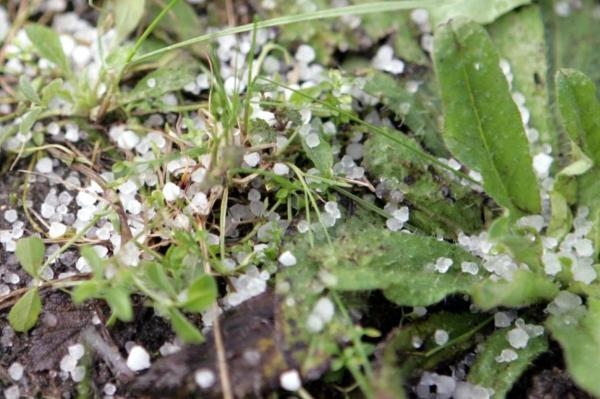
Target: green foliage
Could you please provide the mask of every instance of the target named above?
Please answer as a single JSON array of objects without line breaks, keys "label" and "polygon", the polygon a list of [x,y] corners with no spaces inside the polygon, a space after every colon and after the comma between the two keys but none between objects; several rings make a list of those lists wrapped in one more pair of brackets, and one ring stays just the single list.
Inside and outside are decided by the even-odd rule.
[{"label": "green foliage", "polygon": [[444,137],[451,152],[462,162],[482,175],[484,188],[500,205],[516,213],[539,213],[541,204],[526,137],[520,115],[512,99],[507,83],[499,66],[499,58],[491,40],[483,28],[466,20],[454,20],[436,30],[434,60],[445,111],[445,124]]},{"label": "green foliage", "polygon": [[563,350],[569,372],[577,384],[595,396],[600,396],[600,386],[598,383],[600,376],[600,371],[597,366],[597,360],[600,355],[600,337],[598,332],[600,331],[600,301],[595,298],[588,298],[588,308],[584,315],[579,317],[578,321],[573,321],[573,318],[567,318],[563,316],[551,316],[547,321],[547,326],[550,330],[553,336],[560,344]]},{"label": "green foliage", "polygon": [[56,65],[60,70],[64,77],[68,77],[72,74],[69,62],[64,52],[58,35],[54,30],[39,24],[28,24],[25,28],[28,37],[38,52],[41,57],[45,58]]},{"label": "green foliage", "polygon": [[8,318],[10,324],[15,331],[22,332],[26,332],[35,326],[42,308],[41,299],[37,288],[32,288],[27,291],[12,307],[9,313]]},{"label": "green foliage", "polygon": [[[471,367],[467,379],[470,383],[493,389],[494,391],[494,398],[503,399],[514,384],[535,359],[537,357],[548,349],[548,344],[547,339],[544,335],[532,338],[528,342],[526,348],[516,349],[511,347],[506,337],[506,335],[510,329],[507,328],[496,331],[490,335],[482,345],[482,349],[478,354],[474,364]],[[509,349],[513,350],[517,353],[518,358],[510,362],[499,363],[496,359],[504,349]]]},{"label": "green foliage", "polygon": [[143,16],[145,8],[145,0],[112,0],[111,4],[113,11],[114,20],[117,38],[117,41],[120,42],[128,36],[131,32],[135,30]]},{"label": "green foliage", "polygon": [[530,3],[532,0],[491,0],[483,2],[478,0],[449,0],[442,3],[444,4],[437,4],[429,9],[432,21],[434,25],[446,22],[457,17],[466,17],[473,21],[484,24],[492,22],[502,15],[517,7]]},{"label": "green foliage", "polygon": [[24,270],[33,277],[38,277],[39,275],[40,269],[43,263],[45,254],[45,246],[41,238],[34,236],[32,236],[18,240],[16,247],[16,256]]}]

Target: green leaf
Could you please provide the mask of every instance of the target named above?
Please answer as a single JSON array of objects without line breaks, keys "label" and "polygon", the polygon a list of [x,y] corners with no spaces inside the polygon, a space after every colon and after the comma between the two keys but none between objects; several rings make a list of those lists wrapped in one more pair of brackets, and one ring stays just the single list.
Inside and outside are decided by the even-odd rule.
[{"label": "green leaf", "polygon": [[306,142],[306,137],[300,137],[303,149],[307,157],[311,160],[322,176],[327,177],[331,176],[333,163],[333,155],[331,146],[322,133],[315,133],[318,134],[320,139],[319,144],[315,147],[309,147]]},{"label": "green leaf", "polygon": [[472,299],[475,305],[484,310],[488,310],[498,306],[515,307],[521,307],[553,299],[558,294],[559,290],[557,286],[549,279],[544,275],[531,272],[523,269],[518,269],[514,274],[511,281],[503,280],[493,281],[489,279],[485,280],[471,288],[471,293]]},{"label": "green leaf", "polygon": [[133,90],[125,95],[123,100],[127,103],[140,100],[159,97],[169,92],[180,90],[191,81],[195,79],[197,68],[195,65],[185,65],[178,67],[158,69],[148,74],[141,80],[137,83]]},{"label": "green leaf", "polygon": [[25,332],[31,329],[37,322],[42,306],[41,300],[37,287],[29,290],[14,304],[9,313],[8,318],[10,324],[15,331],[21,332]]},{"label": "green leaf", "polygon": [[80,304],[89,299],[98,297],[100,295],[102,287],[102,283],[93,279],[88,281],[84,281],[77,285],[71,292],[71,296],[73,300],[76,304]]},{"label": "green leaf", "polygon": [[112,311],[117,318],[123,321],[129,321],[133,320],[133,311],[131,302],[129,292],[123,288],[118,287],[114,287],[107,290],[103,296],[106,301],[109,305]]},{"label": "green leaf", "polygon": [[30,132],[31,129],[41,113],[42,109],[38,107],[35,107],[23,115],[20,126],[19,125],[19,130],[21,134],[25,135]]},{"label": "green leaf", "polygon": [[[547,338],[544,335],[536,337],[530,339],[526,347],[521,349],[515,349],[511,347],[506,337],[509,328],[495,331],[491,336],[490,335],[482,345],[482,350],[478,352],[477,357],[469,372],[467,379],[470,383],[494,390],[494,399],[503,399],[514,384],[522,374],[540,354],[544,353],[548,348]],[[510,362],[498,363],[496,359],[504,349],[511,349],[518,353],[518,359]]]},{"label": "green leaf", "polygon": [[40,98],[38,94],[25,74],[20,76],[19,81],[19,90],[25,99],[31,102],[36,104],[40,103]]},{"label": "green leaf", "polygon": [[83,257],[92,269],[96,276],[102,276],[104,269],[104,262],[93,248],[94,247],[87,246],[80,249],[80,253],[82,257]]},{"label": "green leaf", "polygon": [[120,42],[126,38],[138,25],[144,13],[145,7],[145,0],[113,0],[112,3],[115,26],[117,38],[117,42]]},{"label": "green leaf", "polygon": [[[600,356],[600,300],[593,298],[588,298],[588,310],[575,324],[571,318],[567,318],[562,315],[553,315],[545,322],[553,337],[561,344],[569,373],[578,385],[596,397],[600,396],[600,368],[598,368],[598,360]],[[567,323],[567,319],[572,322]]]},{"label": "green leaf", "polygon": [[[333,244],[314,249],[309,256],[319,262],[326,271],[335,277],[336,283],[329,288],[345,291],[368,290],[382,289],[387,298],[397,304],[409,306],[426,306],[439,302],[447,296],[456,293],[468,293],[472,285],[479,281],[481,277],[463,273],[460,266],[463,261],[477,262],[476,259],[457,246],[430,237],[401,233],[394,233],[379,226],[369,227],[356,222],[349,225],[341,235]],[[452,259],[454,263],[445,274],[434,271],[432,265],[440,256]]]},{"label": "green leaf", "polygon": [[173,328],[178,336],[183,342],[188,343],[201,343],[205,340],[203,336],[196,326],[191,323],[179,310],[173,308],[168,311],[170,320]]},{"label": "green leaf", "polygon": [[28,37],[38,52],[40,56],[54,63],[61,71],[64,76],[71,76],[71,69],[67,58],[64,53],[63,48],[58,35],[55,31],[45,26],[38,24],[28,24],[25,28]]},{"label": "green leaf", "polygon": [[548,50],[546,42],[546,33],[539,5],[530,5],[506,14],[491,24],[487,28],[501,56],[509,62],[513,78],[512,83],[512,91],[522,93],[526,99],[525,106],[530,113],[529,126],[538,130],[540,143],[552,145],[553,153],[558,153],[558,135],[549,103],[549,85],[551,90],[552,82],[547,82],[548,60]]},{"label": "green leaf", "polygon": [[493,22],[495,19],[517,7],[530,3],[532,0],[488,0],[484,1],[476,0],[447,0],[442,3],[428,9],[433,26],[461,16],[466,17],[476,22],[483,24]]},{"label": "green leaf", "polygon": [[186,310],[192,312],[200,312],[205,310],[217,299],[217,287],[214,278],[208,275],[203,275],[193,282],[187,290],[187,297],[181,306]]},{"label": "green leaf", "polygon": [[551,215],[550,221],[546,233],[549,236],[555,237],[560,240],[571,231],[573,217],[568,204],[564,196],[558,192],[554,191],[550,193]]},{"label": "green leaf", "polygon": [[38,277],[41,265],[42,266],[45,254],[45,246],[41,238],[34,236],[29,237],[18,240],[16,246],[16,256],[20,263],[27,273],[34,277]]},{"label": "green leaf", "polygon": [[596,96],[596,88],[593,82],[581,72],[570,69],[560,69],[556,75],[556,81],[557,99],[560,112],[564,126],[570,138],[581,147],[586,154],[592,159],[595,165],[600,165],[600,103]]},{"label": "green leaf", "polygon": [[499,57],[489,37],[483,28],[474,23],[463,20],[454,20],[437,30],[434,41],[434,61],[445,111],[445,124],[444,137],[450,150],[461,162],[482,174],[484,189],[502,206],[516,212],[539,213],[541,204],[536,178],[534,174],[528,144],[520,114],[513,100],[506,80],[499,66]]},{"label": "green leaf", "polygon": [[175,288],[166,273],[163,266],[159,263],[155,262],[150,262],[145,266],[146,276],[155,286],[169,295],[173,297],[176,296]]},{"label": "green leaf", "polygon": [[48,84],[41,90],[42,99],[41,100],[41,105],[46,108],[50,102],[56,97],[59,96],[69,102],[72,100],[69,92],[63,88],[63,80],[58,78],[53,80]]}]

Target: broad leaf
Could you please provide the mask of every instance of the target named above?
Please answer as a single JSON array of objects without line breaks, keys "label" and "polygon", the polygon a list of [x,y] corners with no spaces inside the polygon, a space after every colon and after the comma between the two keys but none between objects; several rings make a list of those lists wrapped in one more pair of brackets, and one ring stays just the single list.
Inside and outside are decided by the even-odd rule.
[{"label": "broad leaf", "polygon": [[[490,336],[486,340],[481,346],[482,350],[478,352],[476,360],[470,369],[467,379],[470,383],[494,390],[494,398],[499,399],[503,399],[514,384],[525,370],[529,367],[533,360],[548,349],[548,344],[547,339],[544,335],[529,339],[526,347],[521,349],[515,349],[511,347],[506,337],[509,328],[496,331]],[[515,361],[498,363],[496,359],[504,349],[510,349],[515,351],[518,357]]]},{"label": "broad leaf", "polygon": [[40,115],[43,110],[39,107],[32,107],[31,110],[24,114],[22,118],[21,123],[19,126],[19,132],[24,135],[28,134]]},{"label": "broad leaf", "polygon": [[9,313],[8,318],[10,324],[15,331],[25,332],[31,329],[37,322],[42,306],[41,300],[37,287],[29,290],[14,304]]},{"label": "broad leaf", "polygon": [[64,51],[58,35],[54,30],[39,24],[28,24],[25,28],[28,37],[35,47],[40,56],[54,63],[61,71],[64,76],[72,75],[70,65]]},{"label": "broad leaf", "polygon": [[457,19],[439,28],[434,39],[434,60],[445,111],[445,124],[444,137],[450,150],[462,163],[482,174],[484,190],[502,206],[516,212],[539,213],[541,203],[528,145],[520,114],[513,100],[506,80],[499,66],[499,57],[489,37],[483,28],[474,23]]},{"label": "broad leaf", "polygon": [[553,336],[560,344],[563,350],[568,370],[570,374],[578,385],[590,393],[595,396],[600,396],[600,384],[597,383],[600,379],[600,368],[598,368],[598,360],[600,357],[600,300],[593,298],[588,298],[588,311],[581,317],[577,323],[573,323],[570,317],[571,323],[567,324],[565,316],[551,316],[546,323]]},{"label": "broad leaf", "polygon": [[594,161],[595,165],[600,166],[600,103],[596,96],[596,88],[593,82],[581,72],[570,69],[562,69],[557,72],[556,79],[557,100],[564,126],[570,138],[581,147],[586,154]]},{"label": "broad leaf", "polygon": [[117,36],[117,41],[120,42],[128,36],[138,25],[144,13],[145,5],[145,0],[113,0],[112,2],[114,19]]},{"label": "broad leaf", "polygon": [[23,96],[24,98],[32,103],[38,104],[40,102],[40,98],[38,94],[35,89],[26,75],[22,75],[19,79],[19,91]]},{"label": "broad leaf", "polygon": [[169,309],[169,318],[175,331],[177,335],[183,342],[188,343],[201,343],[205,340],[203,336],[196,326],[193,325],[181,312],[176,309]]},{"label": "broad leaf", "polygon": [[[313,250],[310,256],[319,261],[327,272],[335,277],[335,283],[330,288],[345,291],[368,290],[382,289],[388,299],[400,305],[413,306],[425,306],[437,303],[449,295],[457,293],[468,293],[471,287],[480,280],[481,276],[475,276],[461,272],[461,262],[466,261],[473,262],[477,260],[457,246],[433,238],[403,233],[394,233],[378,226],[370,227],[354,223],[331,245]],[[453,259],[453,264],[445,274],[434,270],[433,265],[440,256]]]},{"label": "broad leaf", "polygon": [[45,246],[41,238],[34,236],[20,239],[17,243],[16,248],[16,255],[22,267],[29,274],[34,277],[38,276],[40,267],[42,266],[45,254]]},{"label": "broad leaf", "polygon": [[521,307],[553,299],[558,294],[559,290],[557,286],[549,279],[545,275],[533,273],[523,269],[519,269],[514,274],[511,281],[502,279],[495,281],[488,279],[472,287],[471,291],[472,299],[475,305],[484,310],[488,310],[498,306],[515,307]]},{"label": "broad leaf", "polygon": [[437,4],[429,9],[433,25],[445,22],[457,17],[463,16],[480,23],[489,23],[494,21],[495,19],[517,7],[530,3],[532,0],[489,0],[485,1],[477,0],[446,0],[441,4]]},{"label": "broad leaf", "polygon": [[181,89],[195,79],[197,68],[193,65],[185,65],[178,67],[158,69],[148,74],[141,80],[137,83],[133,90],[124,96],[124,101],[128,103],[135,101],[159,97],[171,91],[176,91]]},{"label": "broad leaf", "polygon": [[123,288],[116,287],[107,289],[103,296],[106,301],[109,305],[112,311],[117,318],[123,321],[129,321],[133,320],[133,311],[131,302],[128,291]]},{"label": "broad leaf", "polygon": [[192,312],[200,312],[207,309],[217,298],[217,287],[214,278],[208,275],[203,275],[193,282],[186,292],[187,297],[182,306],[185,310]]}]

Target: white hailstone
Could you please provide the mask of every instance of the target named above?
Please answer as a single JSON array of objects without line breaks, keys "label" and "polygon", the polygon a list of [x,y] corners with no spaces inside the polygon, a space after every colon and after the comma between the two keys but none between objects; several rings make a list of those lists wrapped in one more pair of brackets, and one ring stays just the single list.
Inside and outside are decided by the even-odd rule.
[{"label": "white hailstone", "polygon": [[18,362],[13,362],[8,369],[8,373],[11,379],[15,381],[19,381],[23,376],[24,372],[24,367]]},{"label": "white hailstone", "polygon": [[500,328],[502,328],[509,327],[512,321],[512,317],[510,317],[510,315],[505,312],[496,312],[494,316],[494,323],[495,327]]},{"label": "white hailstone", "polygon": [[48,133],[49,134],[53,136],[54,136],[60,133],[60,127],[57,123],[53,122],[52,122],[46,126],[46,129]]},{"label": "white hailstone", "polygon": [[124,130],[118,135],[117,140],[117,144],[119,148],[126,150],[132,150],[140,141],[139,136],[134,132],[130,130]]},{"label": "white hailstone", "polygon": [[301,388],[302,384],[299,373],[295,370],[290,370],[283,372],[280,376],[280,384],[283,389],[290,391],[297,391]]},{"label": "white hailstone", "polygon": [[309,64],[315,60],[316,56],[315,50],[310,46],[305,44],[301,44],[298,48],[295,55],[295,59],[300,63],[305,65]]},{"label": "white hailstone", "polygon": [[181,346],[169,342],[165,342],[159,349],[159,353],[163,356],[165,356],[179,352],[181,350]]},{"label": "white hailstone", "polygon": [[86,370],[84,366],[76,366],[74,370],[70,372],[71,377],[74,382],[80,382],[85,378]]},{"label": "white hailstone", "polygon": [[77,211],[77,219],[86,222],[91,220],[96,212],[96,208],[92,206],[93,207],[89,207],[81,208]]},{"label": "white hailstone", "polygon": [[558,295],[554,298],[553,302],[560,310],[566,311],[577,308],[578,306],[582,305],[582,298],[577,295],[572,293],[568,291],[560,291]]},{"label": "white hailstone", "polygon": [[77,142],[79,139],[79,129],[77,125],[69,124],[66,125],[65,134],[65,139],[72,142]]},{"label": "white hailstone", "polygon": [[427,309],[426,307],[418,306],[413,308],[413,313],[418,317],[422,317],[426,315],[427,313]]},{"label": "white hailstone", "polygon": [[91,61],[92,54],[89,47],[81,45],[76,45],[71,54],[72,59],[78,66],[82,67],[89,63],[90,59]]},{"label": "white hailstone", "polygon": [[85,353],[85,348],[82,344],[76,343],[78,344],[70,345],[68,348],[68,352],[70,356],[77,360],[81,359]]},{"label": "white hailstone", "polygon": [[285,251],[279,256],[278,260],[282,265],[287,267],[296,265],[297,260],[295,256],[289,251]]},{"label": "white hailstone", "polygon": [[510,344],[513,348],[518,349],[524,348],[528,345],[529,336],[527,332],[523,329],[519,327],[512,329],[507,333],[507,339]]},{"label": "white hailstone", "polygon": [[287,175],[289,172],[289,167],[286,165],[282,163],[275,163],[273,167],[273,171],[276,175],[283,176]]},{"label": "white hailstone", "polygon": [[140,254],[140,249],[136,246],[134,242],[130,241],[123,245],[120,249],[118,253],[118,257],[124,265],[129,266],[135,267],[139,264]]},{"label": "white hailstone", "polygon": [[261,197],[261,195],[259,191],[255,189],[251,189],[248,193],[247,199],[252,202],[260,201]]},{"label": "white hailstone", "polygon": [[17,211],[13,209],[9,209],[4,212],[4,218],[7,222],[12,224],[13,223],[17,221],[18,217]]},{"label": "white hailstone", "polygon": [[429,13],[427,9],[421,9],[416,9],[411,12],[410,16],[412,21],[416,23],[418,25],[425,25],[429,23]]},{"label": "white hailstone", "polygon": [[85,190],[82,190],[77,193],[76,200],[77,204],[81,207],[89,207],[94,205],[97,201],[97,196],[96,196],[89,192]]},{"label": "white hailstone", "polygon": [[111,383],[108,383],[104,385],[103,389],[103,393],[109,396],[113,396],[116,393],[117,389],[115,385]]},{"label": "white hailstone", "polygon": [[474,385],[467,382],[460,381],[456,383],[456,388],[453,394],[454,399],[490,399],[493,394],[493,390],[484,387],[479,385]]},{"label": "white hailstone", "polygon": [[518,359],[518,355],[514,350],[510,349],[503,349],[500,354],[500,355],[495,358],[496,362],[500,363],[504,363],[511,362],[517,359]]},{"label": "white hailstone", "polygon": [[37,172],[44,174],[48,174],[52,173],[53,169],[53,165],[52,160],[48,157],[43,157],[37,161],[35,168]]},{"label": "white hailstone", "polygon": [[404,206],[392,212],[392,216],[397,220],[403,223],[407,222],[409,220],[410,212],[408,207]]},{"label": "white hailstone", "polygon": [[548,176],[551,164],[553,163],[553,158],[545,153],[540,153],[535,155],[533,159],[533,167],[536,172],[540,177],[544,177]]},{"label": "white hailstone", "polygon": [[473,262],[467,262],[465,261],[461,263],[461,272],[473,275],[477,275],[479,270],[479,267],[477,263]]},{"label": "white hailstone", "polygon": [[333,201],[327,201],[324,208],[326,213],[332,216],[337,219],[341,217],[341,213],[338,206],[338,203]]},{"label": "white hailstone", "polygon": [[191,203],[193,206],[193,211],[198,213],[202,215],[208,215],[209,211],[210,211],[209,206],[209,202],[207,197],[205,193],[201,192],[197,192],[194,196],[191,201]]},{"label": "white hailstone", "polygon": [[216,381],[216,377],[213,371],[207,368],[203,368],[196,371],[194,375],[194,379],[197,385],[202,389],[207,389],[212,387]]},{"label": "white hailstone", "polygon": [[566,17],[570,15],[571,11],[571,6],[568,0],[563,0],[555,3],[554,7],[554,11],[558,16],[562,17]]},{"label": "white hailstone", "polygon": [[133,371],[138,371],[146,369],[150,367],[150,357],[147,351],[143,347],[138,345],[134,345],[131,349],[128,356],[126,363],[128,368]]},{"label": "white hailstone", "polygon": [[580,239],[576,241],[574,246],[576,251],[577,255],[583,257],[589,257],[593,255],[594,251],[592,241],[588,239]]},{"label": "white hailstone", "polygon": [[181,191],[180,187],[175,184],[171,182],[167,182],[163,188],[162,191],[164,197],[167,202],[172,202],[176,200],[180,197]]},{"label": "white hailstone", "polygon": [[589,284],[595,280],[597,276],[597,272],[591,265],[578,263],[572,266],[573,278],[575,281],[582,282],[585,284]]},{"label": "white hailstone", "polygon": [[153,88],[156,87],[156,79],[152,78],[151,78],[147,80],[146,83],[149,88]]},{"label": "white hailstone", "polygon": [[540,232],[543,228],[545,224],[544,218],[540,215],[529,215],[531,216],[526,216],[521,218],[517,221],[517,225],[521,227],[528,227],[533,228],[536,232]]},{"label": "white hailstone", "polygon": [[542,256],[542,262],[544,266],[545,273],[552,276],[558,274],[562,270],[562,266],[560,261],[558,257],[555,253],[551,252],[545,252]]},{"label": "white hailstone", "polygon": [[303,233],[305,233],[309,231],[310,227],[309,223],[305,220],[303,220],[298,222],[297,227],[298,232]]},{"label": "white hailstone", "polygon": [[325,323],[329,322],[333,317],[335,312],[335,308],[333,302],[327,297],[323,297],[318,300],[313,309],[312,314],[317,316]]},{"label": "white hailstone", "polygon": [[60,368],[62,371],[69,372],[73,370],[74,370],[77,365],[77,359],[73,358],[71,355],[67,354],[61,359],[60,364]]},{"label": "white hailstone", "polygon": [[434,333],[434,340],[436,344],[440,346],[445,344],[449,341],[449,336],[448,332],[442,329],[437,329]]},{"label": "white hailstone", "polygon": [[389,230],[394,231],[394,232],[399,231],[403,228],[404,224],[404,223],[393,217],[386,220],[386,226]]},{"label": "white hailstone", "polygon": [[318,147],[320,143],[320,139],[318,134],[316,133],[309,133],[305,138],[305,142],[308,147],[310,148],[314,148]]},{"label": "white hailstone", "polygon": [[20,394],[20,389],[18,385],[14,385],[4,390],[4,398],[7,399],[19,399],[21,395]]},{"label": "white hailstone", "polygon": [[67,230],[67,226],[62,223],[58,222],[52,222],[50,225],[49,231],[48,232],[48,236],[52,239],[56,239],[61,237],[65,234]]},{"label": "white hailstone", "polygon": [[200,167],[201,168],[197,168],[191,175],[191,178],[193,182],[197,183],[201,183],[203,182],[205,178],[207,173],[207,169]]},{"label": "white hailstone", "polygon": [[243,159],[246,164],[251,167],[254,167],[258,165],[260,161],[260,154],[257,152],[252,152],[244,155]]},{"label": "white hailstone", "polygon": [[133,215],[137,215],[141,213],[142,209],[142,205],[141,202],[134,198],[127,198],[124,202],[123,200],[123,205],[126,211]]},{"label": "white hailstone", "polygon": [[445,257],[439,257],[436,261],[434,265],[434,268],[437,272],[442,273],[446,273],[453,264],[453,260],[449,258]]}]

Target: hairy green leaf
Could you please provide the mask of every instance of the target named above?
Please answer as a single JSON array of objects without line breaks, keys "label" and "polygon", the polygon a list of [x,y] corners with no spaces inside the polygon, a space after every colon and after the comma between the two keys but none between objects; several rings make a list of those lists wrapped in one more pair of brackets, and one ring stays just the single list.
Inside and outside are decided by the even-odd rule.
[{"label": "hairy green leaf", "polygon": [[185,310],[192,312],[200,312],[207,309],[217,298],[217,287],[214,278],[208,275],[203,275],[193,282],[187,290],[187,297],[182,306]]},{"label": "hairy green leaf", "polygon": [[[494,398],[501,399],[505,398],[507,393],[525,370],[529,367],[533,360],[548,349],[548,344],[547,339],[544,335],[529,339],[526,347],[521,349],[514,349],[509,343],[506,337],[509,328],[495,331],[491,336],[490,335],[482,345],[483,350],[478,352],[477,357],[469,372],[467,379],[470,383],[494,390]],[[518,353],[518,357],[515,361],[499,363],[496,359],[504,349],[511,349]]]},{"label": "hairy green leaf", "polygon": [[520,307],[529,305],[552,299],[558,294],[559,290],[556,284],[554,283],[544,275],[534,273],[523,269],[519,269],[514,274],[511,281],[503,280],[493,281],[489,279],[485,280],[471,288],[471,293],[473,301],[478,307],[484,310],[488,310],[498,306],[516,307]]},{"label": "hairy green leaf", "polygon": [[22,267],[29,274],[34,277],[38,276],[40,267],[42,266],[45,254],[45,246],[41,238],[37,236],[32,236],[18,240],[16,246],[16,255]]},{"label": "hairy green leaf", "polygon": [[454,18],[462,16],[483,24],[493,22],[495,19],[517,7],[530,3],[532,0],[489,0],[485,1],[475,0],[448,0],[440,4],[436,5],[429,8],[431,19],[434,25],[446,22]]},{"label": "hairy green leaf", "polygon": [[113,0],[112,3],[114,19],[117,37],[117,41],[120,42],[128,36],[138,25],[144,13],[145,7],[145,0]]},{"label": "hairy green leaf", "polygon": [[197,68],[195,65],[186,65],[175,68],[166,68],[158,69],[146,75],[143,79],[138,82],[131,92],[124,95],[124,102],[128,103],[135,101],[159,97],[169,92],[179,90],[195,79]]},{"label": "hairy green leaf", "polygon": [[31,329],[37,322],[42,306],[41,299],[37,288],[33,288],[28,290],[13,306],[10,311],[8,317],[10,324],[15,331],[21,332],[25,332]]},{"label": "hairy green leaf", "polygon": [[23,96],[24,98],[32,103],[38,104],[41,100],[37,92],[26,75],[22,75],[19,79],[19,91]]},{"label": "hairy green leaf", "polygon": [[556,75],[556,85],[558,105],[564,126],[570,138],[581,147],[586,154],[592,159],[595,165],[600,165],[600,103],[596,96],[596,88],[592,80],[579,71],[568,69],[560,69]]},{"label": "hairy green leaf", "polygon": [[133,311],[129,293],[126,289],[117,287],[107,289],[103,296],[103,297],[109,305],[112,311],[117,318],[123,321],[129,321],[133,320]]},{"label": "hairy green leaf", "polygon": [[574,323],[572,318],[567,318],[563,316],[551,316],[546,323],[553,336],[560,344],[563,349],[568,371],[578,385],[595,396],[600,396],[600,368],[598,368],[598,360],[600,356],[600,300],[593,298],[589,298],[587,312]]},{"label": "hairy green leaf", "polygon": [[474,23],[456,19],[439,28],[436,33],[434,43],[434,60],[445,111],[445,126],[444,137],[450,150],[461,162],[482,174],[484,189],[502,206],[516,212],[539,213],[541,204],[536,179],[521,117],[510,93],[507,82],[499,66],[499,57],[489,37],[483,28]]},{"label": "hairy green leaf", "polygon": [[25,28],[28,37],[38,52],[40,56],[54,63],[61,71],[64,76],[71,76],[71,71],[69,61],[64,53],[63,48],[58,35],[55,31],[45,26],[37,24],[28,24]]}]

